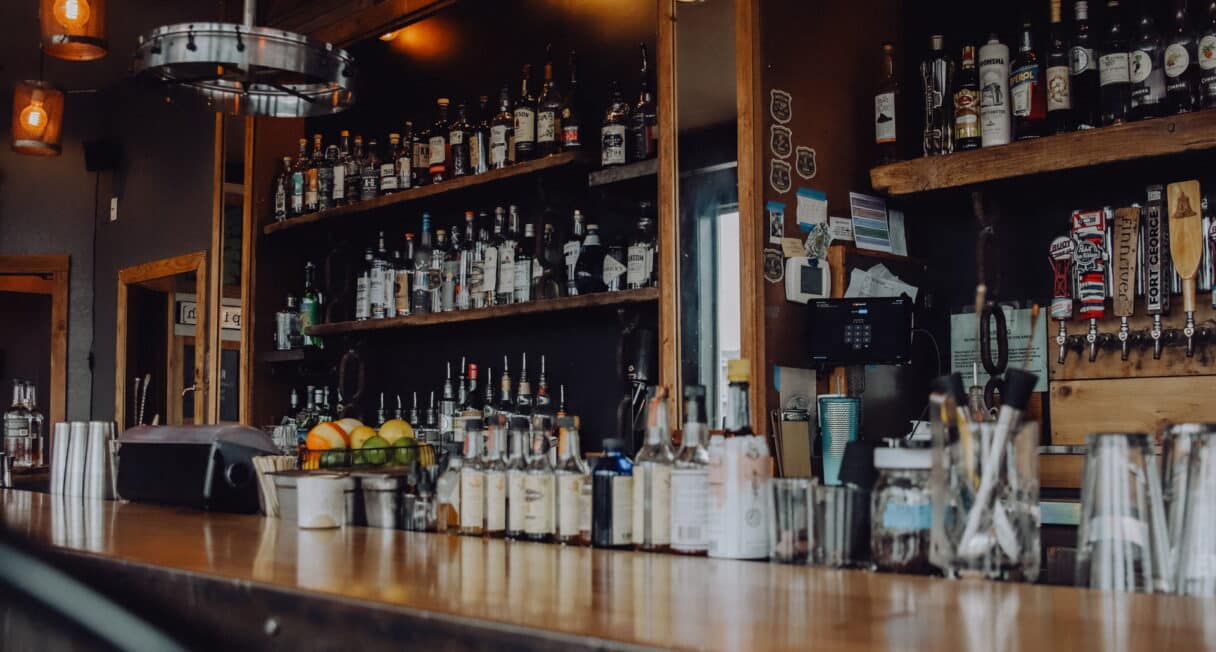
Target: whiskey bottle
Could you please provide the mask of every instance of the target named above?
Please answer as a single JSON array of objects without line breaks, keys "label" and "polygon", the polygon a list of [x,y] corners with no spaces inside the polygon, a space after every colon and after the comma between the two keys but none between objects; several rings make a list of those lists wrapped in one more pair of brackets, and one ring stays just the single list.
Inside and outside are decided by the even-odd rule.
[{"label": "whiskey bottle", "polygon": [[589,224],[576,263],[575,271],[577,291],[580,295],[606,291],[606,286],[604,280],[604,265],[606,252],[601,244],[598,225]]},{"label": "whiskey bottle", "polygon": [[486,498],[485,483],[486,478],[482,460],[483,455],[481,442],[484,432],[480,423],[468,422],[465,426],[462,461],[460,471],[460,487],[459,534],[467,536],[483,536],[485,529],[485,502]]},{"label": "whiskey bottle", "polygon": [[954,65],[944,50],[944,35],[936,34],[930,38],[930,52],[920,67],[925,106],[925,124],[923,134],[923,152],[925,156],[948,154],[953,151],[953,123],[951,115],[952,102],[947,101],[953,85]]},{"label": "whiskey bottle", "polygon": [[325,208],[332,208],[343,204],[345,195],[345,165],[342,159],[342,152],[337,144],[329,144],[325,150],[325,165],[327,169],[323,169],[321,178],[322,188],[322,202]]},{"label": "whiskey bottle", "polygon": [[368,247],[365,251],[363,268],[356,280],[355,321],[361,321],[368,320],[371,316],[371,280],[374,264],[374,256],[372,248]]},{"label": "whiskey bottle", "polygon": [[629,147],[628,156],[630,161],[640,161],[652,158],[657,154],[657,107],[650,89],[649,68],[646,45],[640,44],[641,57],[639,91],[638,99],[631,112],[629,124]]},{"label": "whiskey bottle", "polygon": [[525,64],[522,69],[519,95],[516,99],[513,109],[513,117],[514,155],[512,160],[517,163],[530,160],[536,156],[536,120],[537,102],[531,91],[531,64]]},{"label": "whiskey bottle", "polygon": [[450,169],[450,174],[452,178],[465,176],[472,173],[470,163],[469,144],[472,128],[468,121],[468,113],[466,104],[462,102],[457,105],[457,118],[449,125],[448,138],[449,150],[451,154]]},{"label": "whiskey bottle", "polygon": [[549,299],[561,297],[565,289],[565,270],[562,249],[556,239],[554,225],[545,223],[541,247],[541,254],[534,262],[534,285],[532,294],[535,299]]},{"label": "whiskey bottle", "polygon": [[408,130],[410,134],[411,162],[411,187],[419,187],[430,184],[429,163],[430,159],[429,148],[429,136],[421,126],[416,130]]},{"label": "whiskey bottle", "polygon": [[276,222],[286,220],[289,216],[288,206],[292,188],[292,159],[288,155],[282,158],[283,164],[274,182],[274,218]]},{"label": "whiskey bottle", "polygon": [[[334,202],[340,204],[348,204],[359,201],[362,183],[360,178],[361,172],[356,156],[352,154],[350,136],[349,131],[343,129],[340,133],[340,159],[343,170],[341,174],[343,182],[342,202]],[[335,193],[338,174],[335,169]]]},{"label": "whiskey bottle", "polygon": [[1032,25],[1028,22],[1024,22],[1022,28],[1018,55],[1013,64],[1010,79],[1011,110],[1013,118],[1013,132],[1017,140],[1026,140],[1040,137],[1046,134],[1046,96],[1043,71],[1034,43]]},{"label": "whiskey bottle", "polygon": [[395,145],[393,157],[399,190],[406,190],[414,187],[413,180],[413,152],[412,139],[413,125],[411,121],[406,121],[404,134],[399,137],[399,145]]},{"label": "whiskey bottle", "polygon": [[429,155],[429,178],[432,183],[438,183],[449,178],[450,172],[449,165],[450,161],[448,140],[450,136],[448,118],[448,108],[450,102],[448,98],[438,98],[437,103],[437,112],[435,121],[430,130],[429,145],[428,149]]},{"label": "whiskey bottle", "polygon": [[364,201],[372,200],[379,196],[380,168],[380,162],[378,141],[374,138],[367,141],[365,149],[361,144],[360,137],[356,136],[356,150],[363,150],[363,155],[361,161],[361,186],[360,199]]},{"label": "whiskey bottle", "polygon": [[441,229],[436,231],[436,246],[432,253],[433,265],[440,277],[439,304],[433,306],[435,312],[450,312],[456,309],[455,300],[456,278],[459,262],[452,244],[457,234],[454,230],[450,233],[445,230]]},{"label": "whiskey bottle", "polygon": [[394,289],[394,298],[395,312],[397,316],[406,316],[411,314],[411,280],[413,273],[413,253],[414,245],[412,232],[404,235],[406,248],[404,254],[399,251],[395,252],[394,260],[395,264],[394,271],[395,276]]},{"label": "whiskey bottle", "polygon": [[1166,79],[1164,63],[1164,47],[1150,9],[1144,5],[1141,16],[1135,41],[1129,54],[1130,97],[1128,113],[1128,119],[1133,121],[1162,116],[1166,110]]},{"label": "whiskey bottle", "polygon": [[[495,303],[499,305],[507,305],[514,303],[515,277],[515,261],[517,230],[518,225],[516,209],[512,205],[511,216],[511,221],[506,231],[497,243],[498,271],[497,278],[498,284]],[[495,211],[496,219],[496,227],[504,218],[504,211],[502,207],[496,207]]]},{"label": "whiskey bottle", "polygon": [[539,99],[536,122],[536,156],[541,157],[556,153],[561,150],[562,129],[561,124],[563,103],[561,94],[553,77],[552,46],[546,47],[546,62],[543,69],[544,75],[541,95]]},{"label": "whiskey bottle", "polygon": [[12,461],[13,467],[29,467],[34,466],[31,453],[31,447],[30,414],[23,401],[24,380],[14,378],[11,404],[4,414],[4,452]]},{"label": "whiskey bottle", "polygon": [[625,443],[622,439],[611,438],[603,441],[604,453],[595,466],[592,476],[593,489],[592,508],[592,543],[595,547],[623,549],[633,546],[633,512],[634,499],[633,464],[623,453]]},{"label": "whiskey bottle", "polygon": [[400,153],[400,134],[395,132],[389,134],[389,147],[380,163],[379,177],[380,195],[392,194],[400,190],[400,177],[397,163]]},{"label": "whiskey bottle", "polygon": [[560,115],[562,150],[582,150],[581,127],[581,98],[578,86],[576,52],[570,51],[568,64],[570,77],[568,87],[563,101]]},{"label": "whiskey bottle", "polygon": [[590,483],[588,469],[581,455],[580,437],[576,418],[564,417],[558,419],[558,461],[555,469],[556,491],[556,541],[568,545],[590,545],[590,527],[584,528],[584,523],[589,524],[589,518],[584,518],[584,512],[589,511],[590,506],[584,498]]},{"label": "whiskey bottle", "polygon": [[1081,0],[1074,3],[1074,26],[1069,53],[1070,76],[1075,123],[1076,129],[1083,130],[1099,127],[1099,102],[1100,96],[1099,83],[1098,60],[1095,49],[1096,41],[1090,26],[1087,1]]},{"label": "whiskey bottle", "polygon": [[636,548],[647,551],[666,551],[670,545],[670,529],[671,475],[674,458],[670,443],[666,387],[650,387],[647,404],[647,433],[645,442],[635,458],[633,469],[633,540]]},{"label": "whiskey bottle", "polygon": [[478,109],[475,116],[470,119],[470,129],[468,133],[468,143],[469,161],[468,168],[470,174],[480,174],[486,172],[489,168],[489,132],[490,128],[488,120],[488,96],[483,95],[478,98]]},{"label": "whiskey bottle", "polygon": [[524,480],[523,538],[530,541],[541,542],[551,542],[554,536],[555,477],[547,452],[548,439],[544,432],[532,432],[530,436],[530,455],[527,463]]},{"label": "whiskey bottle", "polygon": [[491,538],[501,538],[505,536],[507,517],[507,480],[506,447],[508,429],[506,425],[495,422],[486,426],[486,450],[482,463],[484,478],[485,495],[484,536]]},{"label": "whiskey bottle", "polygon": [[489,169],[502,169],[509,165],[513,141],[514,119],[510,106],[509,89],[505,85],[500,89],[498,107],[498,111],[493,118],[490,126],[489,155]]},{"label": "whiskey bottle", "polygon": [[528,420],[524,418],[511,416],[509,420],[509,432],[508,456],[506,463],[507,489],[507,514],[505,536],[511,539],[523,538],[525,531],[525,517],[527,500],[526,481],[530,451]]},{"label": "whiskey bottle", "polygon": [[324,163],[323,159],[322,134],[314,134],[313,149],[305,174],[305,211],[310,213],[320,210],[320,171]]},{"label": "whiskey bottle", "polygon": [[1166,103],[1168,112],[1176,114],[1197,110],[1199,104],[1199,61],[1195,36],[1190,26],[1187,4],[1187,0],[1175,0],[1174,28],[1164,54],[1164,66],[1166,78]]},{"label": "whiskey bottle", "polygon": [[474,284],[474,269],[476,265],[475,250],[475,214],[471,211],[466,211],[464,215],[465,227],[465,236],[460,240],[457,258],[456,292],[455,301],[457,310],[467,310],[472,307],[474,290],[480,290],[481,279],[477,278]]},{"label": "whiskey bottle", "polygon": [[297,156],[293,162],[291,170],[291,180],[290,213],[293,216],[305,214],[305,195],[307,183],[307,176],[308,160],[306,152],[307,146],[307,139],[301,137],[298,142],[299,148]]},{"label": "whiskey bottle", "polygon": [[980,114],[982,147],[988,147],[1008,144],[1011,139],[1011,113],[1009,97],[1009,47],[1000,42],[998,34],[992,33],[979,51],[979,67],[981,98]]},{"label": "whiskey bottle", "polygon": [[630,107],[624,100],[618,83],[613,81],[610,88],[610,100],[601,125],[600,147],[601,151],[601,167],[607,167],[626,164],[626,126],[630,116]]},{"label": "whiskey bottle", "polygon": [[1130,97],[1130,72],[1129,43],[1123,26],[1119,0],[1107,0],[1107,30],[1102,46],[1099,67],[1100,88],[1099,97],[1100,125],[1105,126],[1122,123],[1126,120]]},{"label": "whiskey bottle", "polygon": [[897,116],[900,91],[895,69],[894,44],[885,42],[882,46],[883,63],[882,75],[875,97],[875,140],[877,151],[876,159],[878,164],[888,164],[899,160],[897,137]]},{"label": "whiskey bottle", "polygon": [[524,227],[524,234],[516,248],[514,278],[514,303],[524,303],[532,300],[531,294],[533,271],[533,258],[532,251],[534,247],[534,240],[535,236],[532,223],[528,222]]},{"label": "whiskey bottle", "polygon": [[430,216],[427,212],[422,214],[422,222],[419,241],[414,254],[413,260],[414,273],[412,285],[412,292],[411,313],[416,314],[425,314],[431,312],[432,298],[434,287],[432,283],[432,247],[430,229]]},{"label": "whiskey bottle", "polygon": [[390,275],[388,260],[383,231],[378,234],[377,247],[371,262],[368,287],[369,316],[373,319],[382,319],[388,316],[387,311],[388,305],[393,300],[388,286]]},{"label": "whiskey bottle", "polygon": [[493,222],[492,233],[485,244],[483,257],[484,273],[483,287],[485,288],[485,306],[491,306],[496,305],[500,282],[499,267],[500,246],[503,240],[503,233],[505,217],[497,211]]},{"label": "whiskey bottle", "polygon": [[1208,14],[1209,20],[1200,37],[1197,49],[1197,54],[1200,70],[1200,80],[1201,104],[1202,108],[1216,108],[1216,0],[1209,4]]},{"label": "whiskey bottle", "polygon": [[448,447],[455,439],[455,419],[457,404],[456,392],[452,377],[452,365],[450,361],[446,365],[446,376],[442,388],[441,398],[438,405],[439,429],[442,443]]},{"label": "whiskey bottle", "polygon": [[326,210],[333,207],[334,164],[336,160],[337,148],[332,145],[323,148],[321,135],[317,134],[314,138],[314,157],[319,158],[317,172],[318,200],[318,210]]},{"label": "whiskey bottle", "polygon": [[1071,78],[1068,47],[1062,21],[1062,0],[1051,0],[1050,9],[1050,45],[1047,56],[1046,93],[1046,104],[1049,133],[1058,134],[1073,130]]},{"label": "whiskey bottle", "polygon": [[[654,261],[656,249],[656,243],[651,220],[645,209],[639,219],[627,252],[626,288],[634,289],[653,286],[654,272]],[[649,205],[647,201],[643,204]]]},{"label": "whiskey bottle", "polygon": [[955,149],[960,150],[978,149],[981,145],[981,138],[979,114],[980,102],[978,78],[976,67],[976,55],[974,46],[967,45],[962,48],[961,66],[953,95],[954,113],[954,133]]},{"label": "whiskey bottle", "polygon": [[708,552],[708,542],[706,530],[709,501],[708,471],[709,455],[704,443],[708,433],[707,416],[705,408],[706,391],[704,386],[693,385],[685,387],[685,419],[680,450],[675,457],[671,474],[671,550],[677,554],[704,555]]},{"label": "whiskey bottle", "polygon": [[563,255],[565,266],[565,272],[566,292],[568,296],[574,296],[578,294],[578,289],[576,281],[576,268],[584,237],[584,217],[580,210],[576,209],[573,214],[573,224],[570,237],[563,246]]},{"label": "whiskey bottle", "polygon": [[315,265],[310,261],[305,263],[304,276],[304,287],[300,302],[300,329],[303,334],[302,340],[303,346],[321,348],[322,339],[308,335],[308,328],[320,324],[320,303],[318,294],[314,286]]}]

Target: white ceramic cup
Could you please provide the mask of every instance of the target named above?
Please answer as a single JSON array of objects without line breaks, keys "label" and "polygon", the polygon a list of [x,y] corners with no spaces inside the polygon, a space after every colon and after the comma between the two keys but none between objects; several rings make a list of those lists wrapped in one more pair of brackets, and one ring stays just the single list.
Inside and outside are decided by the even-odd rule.
[{"label": "white ceramic cup", "polygon": [[316,474],[302,476],[298,479],[297,490],[298,512],[298,527],[306,529],[325,529],[342,527],[345,520],[345,477],[337,474]]}]

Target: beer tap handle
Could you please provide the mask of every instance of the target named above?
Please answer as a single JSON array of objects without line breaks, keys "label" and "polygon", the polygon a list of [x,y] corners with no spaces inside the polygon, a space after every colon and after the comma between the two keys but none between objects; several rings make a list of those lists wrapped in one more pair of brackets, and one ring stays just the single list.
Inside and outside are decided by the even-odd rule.
[{"label": "beer tap handle", "polygon": [[1194,345],[1196,290],[1196,279],[1204,245],[1204,235],[1199,211],[1201,198],[1199,182],[1192,180],[1169,184],[1167,188],[1167,202],[1170,238],[1169,247],[1174,266],[1183,283],[1184,309],[1186,313],[1186,325],[1183,331],[1186,341],[1186,356],[1193,357]]},{"label": "beer tap handle", "polygon": [[1106,280],[1105,239],[1107,216],[1104,210],[1074,211],[1071,217],[1071,234],[1074,240],[1073,275],[1080,305],[1080,317],[1089,319],[1089,330],[1085,338],[1090,350],[1089,361],[1095,362],[1098,350],[1097,321],[1105,316]]},{"label": "beer tap handle", "polygon": [[1066,323],[1073,318],[1073,307],[1071,266],[1075,244],[1071,237],[1061,236],[1052,241],[1049,251],[1049,260],[1053,273],[1053,298],[1050,308],[1051,318],[1059,321],[1059,328],[1056,340],[1059,349],[1058,364],[1063,364],[1066,360],[1068,335]]},{"label": "beer tap handle", "polygon": [[1139,237],[1140,209],[1136,207],[1116,209],[1112,233],[1113,241],[1110,248],[1113,257],[1111,268],[1113,279],[1113,313],[1120,318],[1120,329],[1118,333],[1118,339],[1121,344],[1121,360],[1128,360],[1129,319],[1134,313],[1137,251]]}]

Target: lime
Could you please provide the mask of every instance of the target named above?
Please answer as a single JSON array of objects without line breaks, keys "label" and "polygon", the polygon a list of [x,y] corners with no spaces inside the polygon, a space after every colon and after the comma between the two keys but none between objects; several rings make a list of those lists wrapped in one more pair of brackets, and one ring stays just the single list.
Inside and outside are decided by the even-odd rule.
[{"label": "lime", "polygon": [[397,450],[393,450],[393,460],[396,465],[407,465],[416,460],[417,456],[416,441],[412,438],[404,437],[393,442],[391,446]]}]

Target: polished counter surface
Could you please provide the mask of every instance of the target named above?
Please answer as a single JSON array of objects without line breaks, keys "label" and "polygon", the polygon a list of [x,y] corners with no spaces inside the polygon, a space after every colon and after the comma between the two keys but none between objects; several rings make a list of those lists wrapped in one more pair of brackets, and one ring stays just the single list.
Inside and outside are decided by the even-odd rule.
[{"label": "polished counter surface", "polygon": [[273,519],[55,496],[0,489],[0,525],[39,544],[68,552],[298,592],[356,600],[441,617],[453,617],[487,627],[589,638],[592,645],[735,650],[1078,650],[1194,650],[1216,645],[1216,601],[1166,596],[1125,595],[1068,588],[939,579],[748,562],[601,550],[365,528],[307,531]]}]

